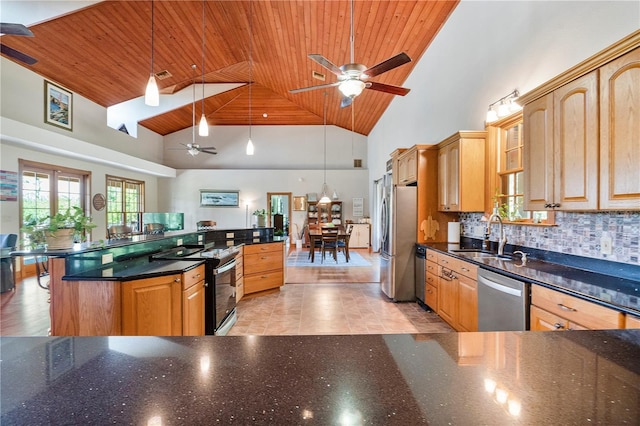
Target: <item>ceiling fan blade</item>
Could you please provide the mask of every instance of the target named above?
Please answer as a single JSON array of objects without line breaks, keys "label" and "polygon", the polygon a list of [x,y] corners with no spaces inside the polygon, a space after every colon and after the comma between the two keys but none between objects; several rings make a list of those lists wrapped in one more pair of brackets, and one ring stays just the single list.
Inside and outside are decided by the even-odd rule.
[{"label": "ceiling fan blade", "polygon": [[335,83],[313,86],[303,88],[293,89],[289,90],[290,93],[298,93],[313,90],[325,88],[338,86],[341,82],[335,82]]},{"label": "ceiling fan blade", "polygon": [[353,98],[349,97],[343,96],[341,102],[340,107],[343,108],[347,107],[351,105],[353,101]]},{"label": "ceiling fan blade", "polygon": [[28,65],[32,65],[37,63],[37,59],[34,58],[28,55],[3,44],[0,47],[1,53],[18,60]]},{"label": "ceiling fan blade", "polygon": [[371,78],[391,70],[395,68],[405,64],[412,61],[411,59],[406,53],[402,52],[382,62],[371,67],[363,72],[361,78]]},{"label": "ceiling fan blade", "polygon": [[382,83],[374,82],[367,82],[366,88],[369,89],[396,95],[404,96],[409,93],[410,89],[405,88],[403,87],[390,85]]},{"label": "ceiling fan blade", "polygon": [[217,152],[212,151],[200,150],[199,150],[200,152],[214,155],[217,155]]},{"label": "ceiling fan blade", "polygon": [[28,29],[25,25],[16,23],[0,23],[0,33],[10,35],[22,36],[35,37],[31,30]]},{"label": "ceiling fan blade", "polygon": [[343,71],[337,66],[323,56],[319,54],[309,54],[308,57],[312,60],[324,67],[335,74],[339,76],[343,75]]},{"label": "ceiling fan blade", "polygon": [[197,147],[197,149],[202,150],[216,150],[216,147],[211,146],[209,147]]}]

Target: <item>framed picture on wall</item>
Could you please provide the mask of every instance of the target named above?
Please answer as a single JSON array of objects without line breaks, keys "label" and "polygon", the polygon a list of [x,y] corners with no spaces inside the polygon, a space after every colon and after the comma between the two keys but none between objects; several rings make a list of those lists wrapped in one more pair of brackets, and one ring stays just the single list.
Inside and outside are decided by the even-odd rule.
[{"label": "framed picture on wall", "polygon": [[50,82],[45,80],[45,122],[68,130],[72,131],[73,94],[70,92]]},{"label": "framed picture on wall", "polygon": [[239,191],[221,190],[200,190],[200,207],[239,207]]}]

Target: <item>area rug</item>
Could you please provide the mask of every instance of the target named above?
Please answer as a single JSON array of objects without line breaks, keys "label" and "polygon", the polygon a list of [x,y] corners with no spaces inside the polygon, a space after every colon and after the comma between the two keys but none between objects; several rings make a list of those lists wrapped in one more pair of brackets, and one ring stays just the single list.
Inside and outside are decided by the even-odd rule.
[{"label": "area rug", "polygon": [[315,258],[315,262],[313,262],[308,258],[309,252],[305,250],[303,251],[292,251],[287,258],[287,266],[296,267],[368,267],[372,266],[371,263],[364,259],[359,253],[351,251],[350,254],[350,259],[348,263],[343,252],[338,253],[338,262],[336,262],[331,254],[327,253],[323,263],[321,259],[321,255],[316,251]]}]

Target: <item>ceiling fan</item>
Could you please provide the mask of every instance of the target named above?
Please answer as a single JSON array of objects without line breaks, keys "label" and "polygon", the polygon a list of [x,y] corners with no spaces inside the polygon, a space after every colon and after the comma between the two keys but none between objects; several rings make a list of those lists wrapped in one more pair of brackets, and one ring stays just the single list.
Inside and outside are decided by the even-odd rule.
[{"label": "ceiling fan", "polygon": [[369,89],[402,96],[406,95],[410,89],[392,85],[370,81],[368,79],[379,75],[394,69],[411,61],[411,59],[406,53],[402,52],[371,67],[354,62],[353,0],[351,0],[350,63],[338,67],[323,56],[319,54],[308,54],[309,58],[327,69],[337,75],[339,82],[289,90],[290,93],[297,93],[324,88],[337,86],[343,95],[341,103],[341,107],[346,107],[350,105],[355,97],[359,95],[365,89]]},{"label": "ceiling fan", "polygon": [[[5,35],[9,35],[34,37],[34,34],[25,25],[14,23],[0,23],[0,34]],[[18,60],[28,65],[34,65],[38,60],[24,53],[14,49],[4,44],[0,44],[0,51],[7,56]]]},{"label": "ceiling fan", "polygon": [[[197,156],[200,152],[217,155],[216,148],[212,146],[208,147],[202,147],[195,142],[195,127],[196,129],[195,120],[195,77],[192,83],[193,92],[192,113],[192,142],[187,144],[181,143],[179,144],[185,146],[187,151],[191,156]],[[196,69],[196,65],[192,64],[191,68],[195,71]],[[183,148],[176,148],[181,150]]]}]

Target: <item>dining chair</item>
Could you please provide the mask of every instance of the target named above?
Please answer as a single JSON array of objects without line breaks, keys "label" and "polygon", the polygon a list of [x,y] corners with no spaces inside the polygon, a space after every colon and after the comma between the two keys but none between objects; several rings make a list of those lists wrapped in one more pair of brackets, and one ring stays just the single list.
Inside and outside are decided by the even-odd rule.
[{"label": "dining chair", "polygon": [[108,240],[114,240],[127,239],[132,237],[132,228],[128,226],[124,225],[115,225],[108,228]]},{"label": "dining chair", "polygon": [[313,262],[315,259],[315,253],[316,249],[321,250],[322,246],[322,242],[321,238],[313,237],[313,239],[310,235],[310,231],[311,227],[310,225],[306,225],[304,231],[304,236],[305,240],[309,243],[309,251],[308,258]]},{"label": "dining chair", "polygon": [[216,228],[217,223],[215,221],[209,220],[206,220],[202,221],[198,221],[196,225],[198,231],[209,230],[215,230]]},{"label": "dining chair", "polygon": [[160,223],[146,223],[144,229],[144,234],[147,235],[159,235],[164,234],[164,224]]},{"label": "dining chair", "polygon": [[349,251],[349,244],[350,238],[353,228],[353,224],[348,224],[344,235],[339,237],[338,242],[338,249],[342,251],[345,254],[346,262],[349,262],[350,258]]},{"label": "dining chair", "polygon": [[338,250],[338,229],[332,230],[327,229],[322,231],[322,258],[321,262],[323,263],[327,252],[331,252],[333,255],[335,261],[338,262],[337,256]]}]

